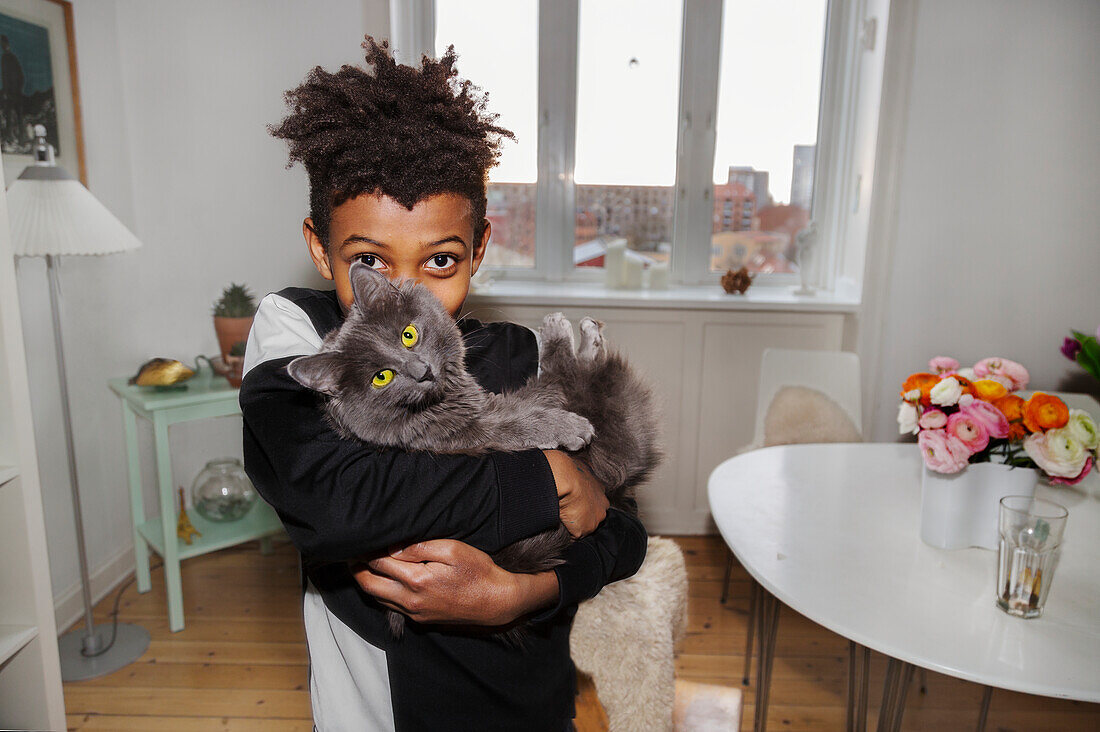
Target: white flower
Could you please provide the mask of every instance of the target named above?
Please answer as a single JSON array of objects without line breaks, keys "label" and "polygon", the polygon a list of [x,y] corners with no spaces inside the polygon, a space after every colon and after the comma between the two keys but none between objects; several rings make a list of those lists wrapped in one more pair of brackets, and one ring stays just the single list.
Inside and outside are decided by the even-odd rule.
[{"label": "white flower", "polygon": [[957,375],[971,381],[978,380],[972,367],[958,369],[956,372]]},{"label": "white flower", "polygon": [[903,395],[903,399],[909,402],[918,402],[921,396],[921,391],[918,387],[907,392]]},{"label": "white flower", "polygon": [[1052,477],[1075,478],[1080,474],[1090,453],[1079,440],[1075,439],[1066,428],[1051,429],[1044,433],[1034,433],[1024,439],[1023,446],[1026,453],[1043,470]]},{"label": "white flower", "polygon": [[1100,434],[1092,417],[1082,409],[1069,409],[1069,420],[1065,428],[1073,438],[1081,442],[1086,450],[1096,450],[1100,444]]},{"label": "white flower", "polygon": [[919,416],[916,407],[910,402],[904,401],[899,404],[897,419],[899,427],[899,434],[916,434],[920,431],[919,424]]},{"label": "white flower", "polygon": [[936,385],[932,387],[930,394],[931,402],[938,406],[954,406],[962,395],[962,389],[958,380],[953,377],[949,377],[940,380]]}]

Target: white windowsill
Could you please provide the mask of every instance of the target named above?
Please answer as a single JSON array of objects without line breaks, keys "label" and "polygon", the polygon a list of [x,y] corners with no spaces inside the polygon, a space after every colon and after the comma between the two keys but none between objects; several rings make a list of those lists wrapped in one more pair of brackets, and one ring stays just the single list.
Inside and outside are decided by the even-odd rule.
[{"label": "white windowsill", "polygon": [[589,282],[493,281],[487,288],[471,289],[468,304],[502,305],[565,306],[676,309],[832,312],[855,312],[860,308],[859,292],[850,284],[838,285],[836,292],[823,292],[808,296],[795,296],[791,286],[753,286],[743,295],[728,295],[718,286],[673,286],[666,290],[628,290],[608,289],[603,283]]}]

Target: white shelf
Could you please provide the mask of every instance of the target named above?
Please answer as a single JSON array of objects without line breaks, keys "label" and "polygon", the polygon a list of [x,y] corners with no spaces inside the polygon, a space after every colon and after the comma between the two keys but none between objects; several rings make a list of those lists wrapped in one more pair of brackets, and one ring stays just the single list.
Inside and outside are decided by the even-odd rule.
[{"label": "white shelf", "polygon": [[19,470],[15,466],[0,465],[0,485],[2,485],[13,479],[19,475]]},{"label": "white shelf", "polygon": [[35,638],[38,634],[37,626],[23,625],[0,625],[0,666],[4,663]]}]

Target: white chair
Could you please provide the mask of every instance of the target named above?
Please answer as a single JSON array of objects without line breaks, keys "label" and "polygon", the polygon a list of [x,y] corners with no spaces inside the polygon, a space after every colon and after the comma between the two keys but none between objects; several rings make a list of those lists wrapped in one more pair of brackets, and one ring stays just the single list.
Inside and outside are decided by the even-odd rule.
[{"label": "white chair", "polygon": [[[778,392],[786,386],[798,386],[816,390],[827,396],[847,413],[857,433],[862,434],[861,381],[860,361],[857,354],[848,352],[769,348],[764,351],[761,362],[753,447],[762,447],[805,440],[784,439],[782,435],[767,435],[765,428],[769,409]],[[742,683],[748,686],[754,636],[760,636],[760,615],[763,599],[758,583],[750,577],[750,603],[744,669]],[[727,559],[721,602],[726,603],[734,558],[730,551]],[[820,435],[810,441],[833,442],[838,440],[828,435]]]}]

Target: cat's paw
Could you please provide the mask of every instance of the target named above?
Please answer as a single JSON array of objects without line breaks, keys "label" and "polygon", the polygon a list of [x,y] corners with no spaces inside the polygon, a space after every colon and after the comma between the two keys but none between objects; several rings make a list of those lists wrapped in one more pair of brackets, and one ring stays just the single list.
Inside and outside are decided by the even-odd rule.
[{"label": "cat's paw", "polygon": [[579,347],[577,355],[580,360],[592,361],[602,354],[604,349],[604,339],[602,333],[603,323],[586,316],[580,322],[579,326],[581,334]]},{"label": "cat's paw", "polygon": [[573,353],[574,337],[572,325],[561,311],[547,315],[544,319],[539,331],[540,340],[544,347],[552,345],[567,347],[569,352]]},{"label": "cat's paw", "polygon": [[595,429],[589,420],[575,413],[564,412],[563,419],[559,436],[559,446],[567,451],[576,451],[581,449],[589,443],[595,435]]}]

